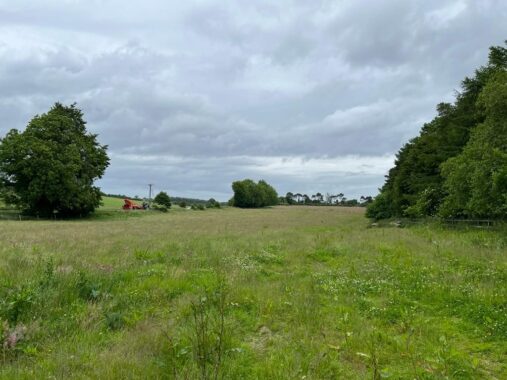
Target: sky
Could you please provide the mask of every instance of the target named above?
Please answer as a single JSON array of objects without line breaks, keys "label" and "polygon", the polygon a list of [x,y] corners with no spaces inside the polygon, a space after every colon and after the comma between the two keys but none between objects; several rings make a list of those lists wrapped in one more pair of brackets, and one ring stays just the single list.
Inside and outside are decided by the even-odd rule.
[{"label": "sky", "polygon": [[488,46],[501,45],[507,38],[507,2],[503,0],[369,0],[186,1],[152,0],[137,1],[103,0],[0,0],[0,137],[12,128],[23,130],[33,116],[47,112],[53,103],[76,104],[84,113],[88,131],[98,134],[100,143],[108,145],[111,164],[98,184],[104,192],[147,196],[149,183],[154,184],[154,192],[165,191],[172,195],[225,201],[232,196],[231,183],[242,178],[265,179],[281,193],[343,193],[349,198],[376,194],[399,148],[417,133],[424,123],[434,118],[438,102],[453,100],[462,79],[487,62]]}]

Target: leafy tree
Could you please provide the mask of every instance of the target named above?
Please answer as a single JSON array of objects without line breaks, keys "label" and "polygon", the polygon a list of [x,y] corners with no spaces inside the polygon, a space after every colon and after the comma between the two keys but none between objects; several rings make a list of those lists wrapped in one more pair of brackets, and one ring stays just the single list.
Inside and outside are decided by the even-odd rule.
[{"label": "leafy tree", "polygon": [[73,104],[67,107],[57,102],[47,113],[33,118],[23,132],[13,129],[0,141],[0,194],[8,204],[12,204],[29,214],[47,217],[57,213],[61,216],[83,216],[92,212],[99,206],[101,199],[100,189],[94,185],[94,181],[102,177],[109,163],[106,146],[98,144],[97,135],[88,133],[82,111]]},{"label": "leafy tree", "polygon": [[269,206],[278,204],[278,195],[275,189],[264,180],[260,180],[257,184],[257,192],[259,193],[260,199],[259,203],[261,207]]},{"label": "leafy tree", "polygon": [[[454,104],[442,103],[437,106],[437,115],[431,122],[424,125],[420,134],[402,147],[396,156],[395,165],[389,172],[384,185],[380,190],[382,195],[368,206],[372,210],[369,214],[383,217],[435,215],[442,206],[442,215],[458,215],[456,203],[458,195],[450,190],[451,172],[466,169],[461,165],[451,159],[460,155],[467,144],[473,131],[485,121],[484,107],[478,100],[483,90],[492,78],[507,69],[507,49],[498,46],[490,48],[489,61],[487,65],[478,69],[473,77],[464,79],[462,83],[462,91],[458,93]],[[453,186],[464,191],[465,184],[456,180]],[[461,216],[472,215],[469,211],[462,210]],[[454,200],[445,200],[449,191]],[[444,164],[449,160],[455,164]]]},{"label": "leafy tree", "polygon": [[169,196],[166,192],[162,191],[155,196],[154,201],[155,203],[166,207],[166,208],[170,208],[172,204]]},{"label": "leafy tree", "polygon": [[207,201],[206,206],[208,208],[219,208],[221,207],[219,202],[214,199],[215,198],[211,198]]},{"label": "leafy tree", "polygon": [[503,218],[507,217],[507,71],[501,71],[492,77],[479,96],[478,104],[484,112],[485,120],[474,130],[468,143],[461,154],[447,161],[442,167],[442,172],[445,180],[444,185],[447,195],[441,208],[441,215],[448,217],[486,217]]},{"label": "leafy tree", "polygon": [[181,201],[180,200],[179,205],[181,208],[185,208],[187,207],[187,203],[185,201]]},{"label": "leafy tree", "polygon": [[233,200],[233,204],[235,207],[248,208],[254,208],[270,206],[278,204],[278,195],[275,189],[262,179],[257,183],[249,179],[244,179],[246,180],[233,182],[232,188],[234,192]]},{"label": "leafy tree", "polygon": [[373,200],[373,197],[371,196],[362,196],[361,195],[360,200],[361,205],[366,205],[370,204]]},{"label": "leafy tree", "polygon": [[366,211],[366,217],[377,220],[390,218],[393,214],[392,208],[392,204],[390,201],[390,197],[385,192],[381,192],[367,208]]},{"label": "leafy tree", "polygon": [[287,204],[292,205],[296,203],[294,199],[295,195],[291,192],[287,192],[286,197],[285,195],[286,202]]}]

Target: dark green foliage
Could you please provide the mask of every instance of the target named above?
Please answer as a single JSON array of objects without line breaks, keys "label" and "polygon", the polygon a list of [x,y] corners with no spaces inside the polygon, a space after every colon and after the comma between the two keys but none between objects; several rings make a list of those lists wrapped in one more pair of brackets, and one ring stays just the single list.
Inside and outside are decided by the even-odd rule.
[{"label": "dark green foliage", "polygon": [[125,316],[120,312],[109,312],[104,314],[105,323],[106,327],[110,330],[118,330],[124,327],[126,322],[125,320]]},{"label": "dark green foliage", "polygon": [[78,277],[76,284],[77,293],[81,299],[88,301],[96,301],[101,297],[102,293],[100,289],[100,284],[91,280],[84,272],[79,272]]},{"label": "dark green foliage", "polygon": [[233,203],[234,207],[247,208],[254,208],[270,206],[278,204],[278,195],[275,189],[262,179],[257,183],[249,179],[244,179],[246,180],[233,182],[232,187],[234,192]]},{"label": "dark green foliage", "polygon": [[[404,216],[417,217],[438,215],[457,217],[490,217],[499,216],[498,208],[505,197],[505,190],[502,186],[504,175],[500,167],[505,165],[501,146],[489,145],[496,134],[503,131],[499,124],[505,123],[505,110],[505,104],[499,87],[496,92],[491,89],[491,81],[496,82],[498,86],[505,86],[506,80],[504,73],[507,68],[507,49],[500,47],[491,47],[488,65],[476,70],[474,78],[466,78],[462,83],[462,91],[458,94],[454,104],[441,103],[437,107],[438,114],[431,122],[424,125],[419,136],[413,139],[400,149],[396,157],[395,166],[390,170],[380,194],[368,207],[367,216],[377,219]],[[481,139],[476,136],[485,133],[480,131],[491,127],[487,127],[483,124],[495,123],[497,130]],[[485,103],[498,110],[494,122]],[[471,196],[471,186],[476,188],[475,196]],[[467,166],[473,162],[477,164],[473,170]],[[471,148],[472,140],[477,140]]]},{"label": "dark green foliage", "polygon": [[215,198],[211,198],[207,201],[206,206],[208,208],[219,208],[221,207],[219,202],[214,199]]},{"label": "dark green foliage", "polygon": [[187,203],[185,201],[181,201],[180,203],[179,201],[179,205],[181,208],[185,208],[187,207]]},{"label": "dark green foliage", "polygon": [[157,211],[163,212],[165,213],[169,211],[168,207],[167,206],[156,203],[155,202],[152,206],[152,210],[153,209]]},{"label": "dark green foliage", "polygon": [[47,113],[33,118],[23,132],[13,129],[0,141],[0,195],[7,203],[15,205],[29,214],[47,217],[56,213],[60,216],[84,216],[94,211],[100,205],[101,193],[98,187],[92,186],[95,180],[101,178],[109,164],[109,159],[106,152],[107,146],[99,145],[96,134],[88,134],[82,112],[75,105],[67,106],[57,103]]},{"label": "dark green foliage", "polygon": [[375,199],[375,201],[369,204],[366,211],[366,216],[375,220],[384,219],[390,218],[393,214],[392,208],[391,210],[392,205],[390,201],[390,197],[388,193],[383,191]]},{"label": "dark green foliage", "polygon": [[461,154],[447,161],[442,167],[443,175],[445,179],[444,186],[448,194],[441,208],[442,215],[450,217],[480,217],[507,218],[507,72],[503,71],[493,76],[481,93],[478,104],[482,107],[486,120],[474,130],[468,143]]},{"label": "dark green foliage", "polygon": [[157,204],[163,206],[165,206],[165,208],[170,208],[171,206],[171,200],[168,194],[167,193],[162,191],[155,196],[154,201]]},{"label": "dark green foliage", "polygon": [[294,200],[294,194],[291,192],[287,192],[286,197],[285,195],[286,202],[287,204],[292,205],[296,203]]}]

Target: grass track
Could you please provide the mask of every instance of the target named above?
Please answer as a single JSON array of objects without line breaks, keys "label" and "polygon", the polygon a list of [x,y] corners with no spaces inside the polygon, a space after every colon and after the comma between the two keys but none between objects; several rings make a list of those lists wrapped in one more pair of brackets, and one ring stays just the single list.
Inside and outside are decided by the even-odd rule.
[{"label": "grass track", "polygon": [[[436,379],[507,379],[507,235],[501,231],[472,230],[464,231],[447,230],[435,225],[406,228],[368,228],[361,209],[328,207],[278,207],[260,210],[240,210],[172,211],[168,214],[144,213],[142,218],[109,218],[106,212],[100,220],[64,221],[0,221],[0,317],[7,332],[25,327],[24,338],[14,349],[4,350],[0,356],[0,378],[174,378],[195,378],[202,373],[198,363],[193,309],[205,297],[210,322],[209,339],[214,338],[212,322],[217,320],[217,309],[213,300],[218,291],[226,293],[224,352],[219,372],[224,378],[267,379],[362,379],[374,377]],[[221,278],[226,280],[227,288],[219,287]],[[211,354],[208,371],[215,363]]]}]

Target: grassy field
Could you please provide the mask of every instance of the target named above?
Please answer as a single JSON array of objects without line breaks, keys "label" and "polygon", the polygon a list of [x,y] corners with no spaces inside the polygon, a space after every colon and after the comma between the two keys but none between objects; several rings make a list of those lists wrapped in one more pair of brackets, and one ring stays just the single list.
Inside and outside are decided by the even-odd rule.
[{"label": "grassy field", "polygon": [[[108,197],[103,197],[102,200],[102,204],[100,208],[102,210],[120,210],[124,204],[124,200],[122,198]],[[141,204],[143,203],[139,201],[135,201],[136,203]]]},{"label": "grassy field", "polygon": [[78,221],[0,221],[0,379],[79,378],[128,379],[132,378],[323,379],[507,379],[507,233],[480,229],[450,230],[436,225],[401,228],[369,228],[361,208],[293,207],[254,210],[231,209],[198,211],[142,212],[136,217],[112,217],[105,211],[104,217]]}]

